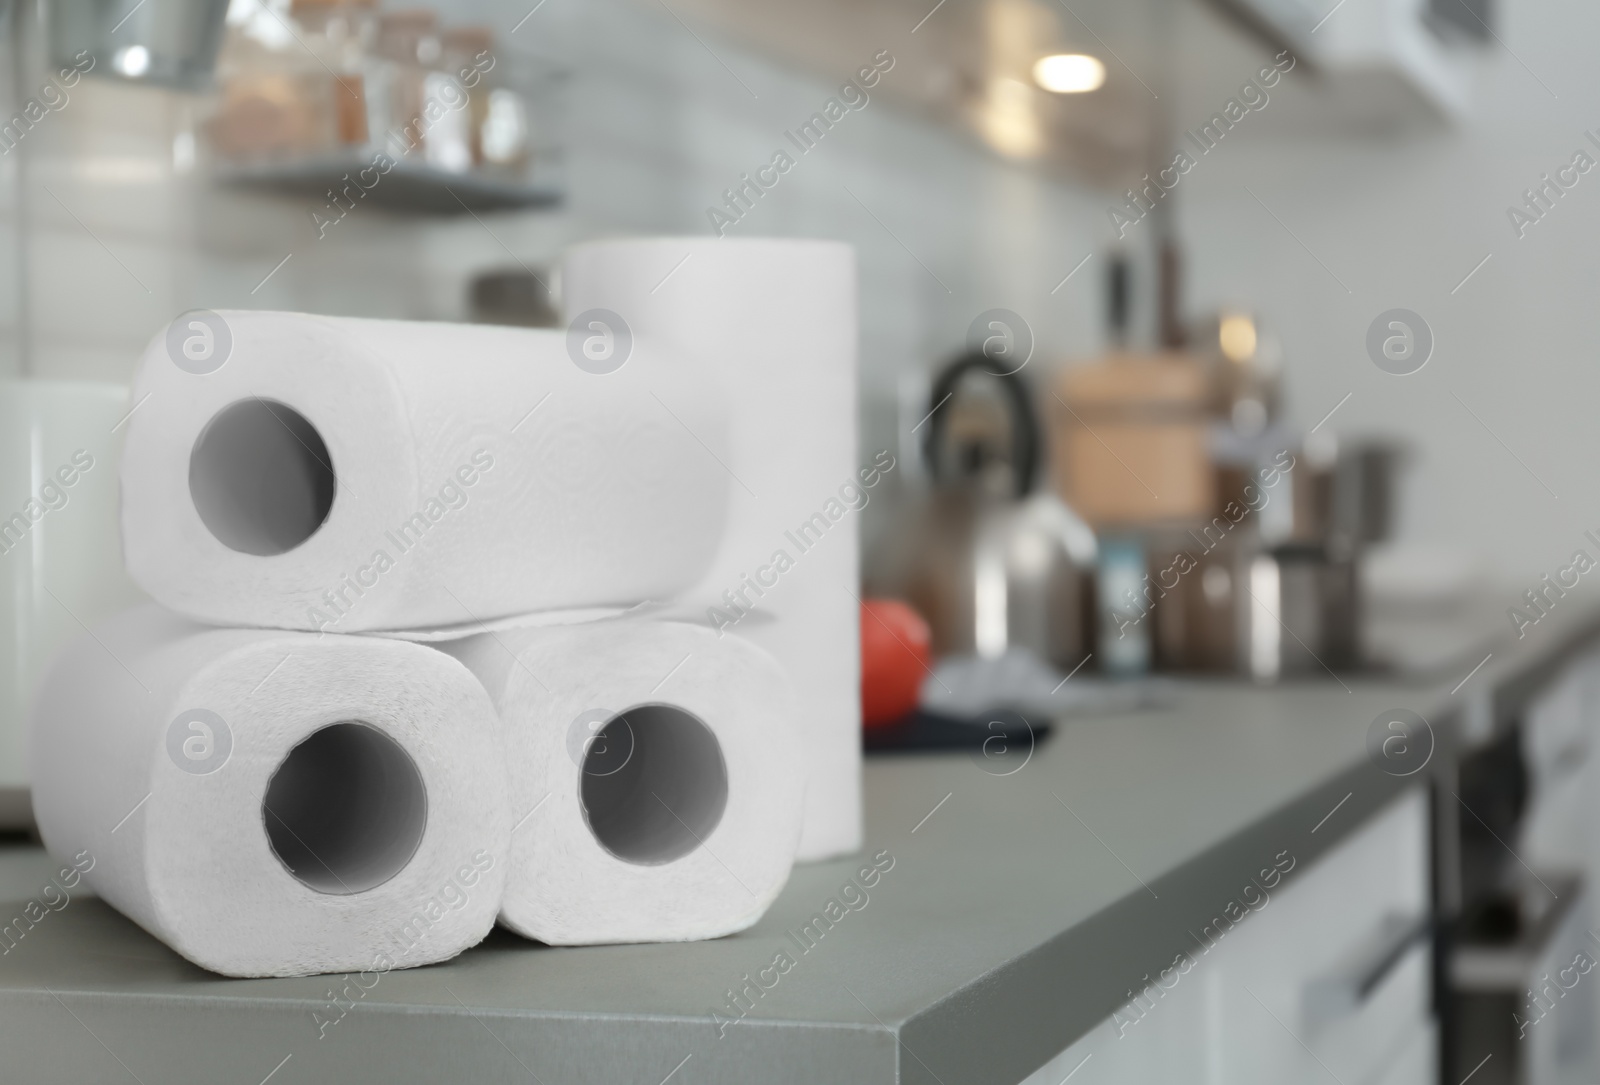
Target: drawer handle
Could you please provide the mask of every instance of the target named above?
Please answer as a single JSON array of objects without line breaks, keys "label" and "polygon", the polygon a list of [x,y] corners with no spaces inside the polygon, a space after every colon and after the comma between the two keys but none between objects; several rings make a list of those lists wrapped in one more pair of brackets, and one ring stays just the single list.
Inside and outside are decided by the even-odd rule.
[{"label": "drawer handle", "polygon": [[1307,1018],[1314,1023],[1335,1019],[1355,1012],[1403,960],[1411,946],[1432,929],[1428,916],[1410,916],[1390,912],[1382,920],[1376,933],[1368,939],[1338,967],[1308,983],[1305,994]]}]

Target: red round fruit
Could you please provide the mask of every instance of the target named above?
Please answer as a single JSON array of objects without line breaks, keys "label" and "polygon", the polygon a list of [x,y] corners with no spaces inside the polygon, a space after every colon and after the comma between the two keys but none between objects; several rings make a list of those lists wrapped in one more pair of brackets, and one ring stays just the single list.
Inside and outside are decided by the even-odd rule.
[{"label": "red round fruit", "polygon": [[868,598],[861,606],[861,688],[863,725],[869,728],[886,726],[897,722],[913,711],[917,705],[921,684],[929,670],[931,635],[928,624],[916,610],[899,600]]}]

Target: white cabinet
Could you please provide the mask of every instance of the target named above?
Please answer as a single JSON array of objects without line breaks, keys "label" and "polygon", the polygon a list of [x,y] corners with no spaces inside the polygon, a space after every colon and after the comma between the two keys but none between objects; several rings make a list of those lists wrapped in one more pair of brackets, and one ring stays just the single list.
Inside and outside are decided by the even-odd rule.
[{"label": "white cabinet", "polygon": [[[1216,970],[1207,970],[1198,964],[1140,1018],[1131,1006],[1120,1010],[1028,1078],[1024,1085],[1058,1085],[1070,1075],[1069,1085],[1110,1085],[1149,1085],[1217,1080],[1211,1072],[1202,1073],[1201,1063],[1216,1046],[1211,1041],[1215,1031]],[[1138,1017],[1137,1025],[1126,1023]]]},{"label": "white cabinet", "polygon": [[[1218,949],[1223,976],[1219,1063],[1228,1085],[1326,1081],[1347,1085],[1383,1081],[1417,1035],[1427,1029],[1430,1011],[1430,947],[1420,926],[1428,911],[1427,822],[1424,791],[1417,787],[1308,869],[1293,871],[1267,910],[1238,927]],[[1344,987],[1345,999],[1332,995]]]},{"label": "white cabinet", "polygon": [[1595,817],[1594,759],[1590,755],[1600,717],[1600,656],[1593,653],[1572,662],[1530,703],[1524,715],[1521,736],[1522,755],[1528,771],[1531,802],[1515,842],[1521,858],[1535,869],[1570,869],[1586,871],[1592,880],[1599,867],[1592,828]]},{"label": "white cabinet", "polygon": [[1436,1023],[1430,1021],[1414,1032],[1410,1041],[1398,1054],[1388,1068],[1388,1073],[1376,1079],[1376,1085],[1417,1085],[1421,1082],[1436,1082],[1438,1078],[1438,1035]]},{"label": "white cabinet", "polygon": [[1422,923],[1429,912],[1426,795],[1420,787],[1409,792],[1316,862],[1296,862],[1259,910],[1248,914],[1203,952],[1197,947],[1192,968],[1140,1015],[1128,1005],[1027,1079],[1026,1085],[1059,1085],[1069,1074],[1072,1085],[1203,1082],[1213,1085],[1282,1085],[1283,1081],[1337,1085],[1433,1085],[1437,1046],[1431,1015],[1431,946]]}]

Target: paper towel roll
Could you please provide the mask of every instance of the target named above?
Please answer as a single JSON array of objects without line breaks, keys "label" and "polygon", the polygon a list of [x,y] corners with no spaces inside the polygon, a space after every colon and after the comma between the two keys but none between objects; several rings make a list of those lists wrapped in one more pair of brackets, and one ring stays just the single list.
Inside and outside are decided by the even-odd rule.
[{"label": "paper towel roll", "polygon": [[35,687],[58,650],[86,624],[93,625],[138,602],[142,597],[124,572],[117,537],[117,464],[122,422],[130,405],[126,386],[107,383],[28,380],[0,380],[0,828],[23,829],[33,820],[27,791],[26,718]]},{"label": "paper towel roll", "polygon": [[122,465],[124,542],[129,571],[151,596],[175,610],[209,622],[344,632],[448,625],[543,609],[630,603],[671,594],[702,576],[721,534],[729,479],[722,464],[725,425],[720,396],[692,359],[670,361],[642,338],[569,342],[558,331],[334,318],[282,312],[187,313],[149,346],[140,368]]},{"label": "paper towel roll", "polygon": [[[729,523],[710,569],[683,597],[682,617],[715,627],[734,630],[770,650],[792,677],[801,702],[801,741],[811,770],[800,859],[818,859],[859,849],[861,841],[857,502],[865,501],[856,455],[856,277],[853,250],[845,244],[805,240],[706,238],[595,241],[570,250],[563,267],[563,298],[569,315],[603,308],[619,314],[633,332],[707,364],[726,390],[731,410],[727,466],[737,481],[729,492]],[[763,626],[742,616],[753,611],[776,618]]]},{"label": "paper towel roll", "polygon": [[789,876],[799,835],[805,774],[793,736],[794,699],[781,669],[769,655],[736,637],[719,638],[701,625],[623,618],[585,625],[511,630],[444,645],[482,680],[501,713],[506,730],[514,822],[502,923],[529,937],[561,945],[705,939],[744,929],[761,917]]},{"label": "paper towel roll", "polygon": [[96,893],[193,963],[228,976],[276,976],[407,967],[451,958],[482,939],[494,922],[506,875],[510,821],[500,724],[480,684],[456,661],[428,647],[383,639],[269,631],[205,629],[147,603],[70,644],[42,683],[31,721],[35,813],[45,845],[60,862],[77,866]]}]

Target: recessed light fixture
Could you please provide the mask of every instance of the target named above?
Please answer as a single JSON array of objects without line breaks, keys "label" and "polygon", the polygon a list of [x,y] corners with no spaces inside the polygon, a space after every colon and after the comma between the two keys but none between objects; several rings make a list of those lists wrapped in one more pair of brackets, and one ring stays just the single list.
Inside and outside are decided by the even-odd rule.
[{"label": "recessed light fixture", "polygon": [[1256,351],[1258,340],[1255,324],[1249,316],[1239,315],[1228,315],[1221,320],[1219,328],[1219,346],[1222,352],[1230,361],[1241,364],[1253,357]]},{"label": "recessed light fixture", "polygon": [[1048,91],[1061,94],[1090,92],[1100,88],[1104,84],[1106,72],[1104,64],[1097,58],[1084,54],[1056,54],[1040,58],[1033,67],[1033,76],[1038,85]]},{"label": "recessed light fixture", "polygon": [[149,50],[145,45],[136,44],[120,50],[114,55],[113,65],[120,73],[129,78],[140,78],[148,71],[151,59]]}]

